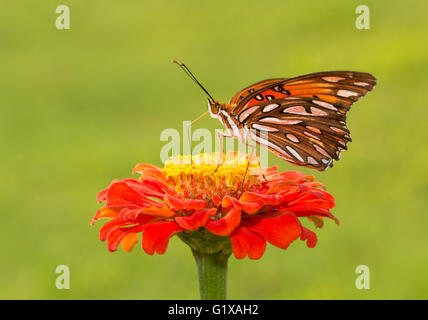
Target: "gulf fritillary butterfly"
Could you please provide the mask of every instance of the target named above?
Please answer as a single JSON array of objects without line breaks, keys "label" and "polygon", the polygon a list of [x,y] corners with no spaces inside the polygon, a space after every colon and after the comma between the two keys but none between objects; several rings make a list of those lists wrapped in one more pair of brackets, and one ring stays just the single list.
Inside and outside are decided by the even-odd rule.
[{"label": "gulf fritillary butterfly", "polygon": [[219,137],[232,137],[241,139],[245,142],[248,138],[265,147],[281,158],[293,164],[316,169],[321,171],[333,166],[333,160],[339,160],[340,152],[347,149],[347,143],[351,141],[350,133],[346,124],[346,114],[353,103],[373,89],[376,84],[376,79],[371,74],[359,72],[345,71],[334,71],[314,73],[290,78],[278,78],[264,80],[251,85],[235,94],[228,103],[220,103],[211,96],[184,64],[174,61],[199,85],[208,96],[208,111],[213,118],[217,118],[230,133]]}]

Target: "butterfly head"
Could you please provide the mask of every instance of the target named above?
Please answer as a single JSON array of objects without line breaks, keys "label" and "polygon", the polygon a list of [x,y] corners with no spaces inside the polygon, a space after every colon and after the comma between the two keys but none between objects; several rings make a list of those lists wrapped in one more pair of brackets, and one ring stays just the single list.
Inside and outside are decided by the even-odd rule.
[{"label": "butterfly head", "polygon": [[220,104],[217,100],[215,101],[208,99],[208,110],[212,118],[218,118],[218,115],[221,109],[221,105]]}]

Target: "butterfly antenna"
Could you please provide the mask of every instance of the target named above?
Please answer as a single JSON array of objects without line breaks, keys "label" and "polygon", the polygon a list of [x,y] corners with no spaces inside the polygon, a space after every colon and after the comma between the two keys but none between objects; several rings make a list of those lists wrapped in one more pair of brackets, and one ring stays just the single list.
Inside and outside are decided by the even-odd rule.
[{"label": "butterfly antenna", "polygon": [[213,102],[215,101],[213,97],[211,95],[197,79],[186,65],[175,60],[171,61],[174,63],[175,63],[180,66],[181,69],[197,84],[207,95],[210,99],[212,103]]},{"label": "butterfly antenna", "polygon": [[[214,99],[211,95],[205,88],[197,79],[187,66],[183,63],[181,63],[175,60],[171,61],[176,64],[194,81],[207,95],[212,103],[214,103]],[[192,121],[191,124],[188,129],[188,140],[191,152],[191,163],[193,163],[191,145],[191,125],[209,113],[209,111],[208,111],[203,114]]]}]

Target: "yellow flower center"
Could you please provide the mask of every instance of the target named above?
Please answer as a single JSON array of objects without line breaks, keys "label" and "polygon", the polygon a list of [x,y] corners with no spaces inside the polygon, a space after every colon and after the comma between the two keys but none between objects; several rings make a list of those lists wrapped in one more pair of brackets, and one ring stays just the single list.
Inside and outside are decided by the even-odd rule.
[{"label": "yellow flower center", "polygon": [[248,154],[231,152],[226,155],[217,153],[209,154],[201,154],[192,156],[188,155],[174,157],[170,160],[166,161],[162,171],[165,175],[168,182],[175,186],[176,193],[182,193],[187,197],[201,199],[211,199],[213,195],[217,195],[221,197],[234,194],[242,189],[242,183],[245,175],[244,191],[260,183],[262,177],[262,171],[259,160],[255,156],[250,160]]}]

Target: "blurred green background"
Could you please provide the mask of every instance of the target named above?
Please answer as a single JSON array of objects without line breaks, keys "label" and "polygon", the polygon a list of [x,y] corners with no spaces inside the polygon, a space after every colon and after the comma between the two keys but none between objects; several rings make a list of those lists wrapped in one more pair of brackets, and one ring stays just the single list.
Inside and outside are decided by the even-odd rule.
[{"label": "blurred green background", "polygon": [[[130,177],[133,166],[140,162],[160,165],[161,131],[166,128],[182,129],[182,120],[192,120],[206,110],[206,97],[170,60],[177,59],[185,61],[218,100],[227,101],[235,92],[252,83],[266,78],[283,77],[328,70],[350,70],[370,72],[378,78],[378,87],[354,106],[347,118],[353,141],[332,169],[322,173],[301,169],[325,183],[338,202],[333,212],[341,221],[340,227],[329,221],[318,233],[319,243],[313,250],[298,240],[285,251],[269,245],[263,258],[257,261],[230,259],[229,299],[428,299],[428,214],[426,209],[428,192],[427,103],[428,72],[427,20],[428,5],[420,1],[363,1],[371,10],[371,30],[358,30],[355,26],[357,1],[153,1],[63,0],[59,1],[1,0],[0,5],[0,120],[1,172],[0,197],[2,220],[0,224],[0,299],[198,299],[196,270],[190,250],[176,237],[172,238],[166,255],[147,256],[137,245],[131,253],[110,253],[98,239],[99,222],[94,228],[88,224],[99,206],[95,195],[113,180]],[[55,7],[61,4],[69,5],[71,13],[71,30],[57,30]],[[71,272],[71,290],[56,290],[56,265],[68,265]],[[363,264],[371,268],[371,290],[357,290],[355,268]],[[219,121],[206,117],[194,127],[220,128]],[[270,164],[285,170],[297,168],[271,155]]]}]

